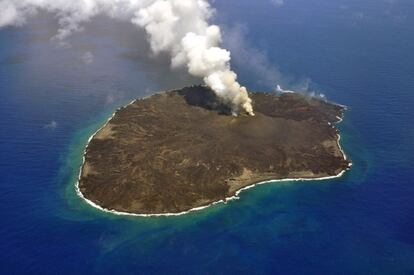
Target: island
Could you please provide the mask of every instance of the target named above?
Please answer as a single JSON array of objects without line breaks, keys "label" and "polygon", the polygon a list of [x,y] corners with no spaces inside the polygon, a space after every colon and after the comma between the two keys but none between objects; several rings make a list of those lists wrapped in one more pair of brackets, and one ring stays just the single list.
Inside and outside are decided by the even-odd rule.
[{"label": "island", "polygon": [[243,190],[259,183],[276,180],[308,180],[338,177],[351,166],[339,144],[340,135],[334,125],[341,121],[345,107],[319,99],[295,93],[250,93],[256,116],[245,115],[233,116],[228,108],[219,102],[213,92],[205,86],[194,86],[160,93],[142,99],[138,99],[119,109],[112,116],[90,139],[85,150],[77,184],[78,194],[95,207],[118,214],[147,215],[176,215],[199,209],[234,198]]}]

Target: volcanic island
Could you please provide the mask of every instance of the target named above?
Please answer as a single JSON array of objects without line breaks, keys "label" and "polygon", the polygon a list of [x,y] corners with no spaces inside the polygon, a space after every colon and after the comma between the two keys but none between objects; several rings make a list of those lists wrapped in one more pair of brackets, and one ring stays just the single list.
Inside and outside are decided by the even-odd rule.
[{"label": "volcanic island", "polygon": [[203,208],[215,203],[236,197],[240,191],[260,183],[273,180],[306,180],[338,177],[351,166],[351,162],[346,157],[339,144],[340,135],[334,125],[341,121],[346,107],[295,93],[248,93],[253,101],[255,116],[243,115],[233,116],[228,108],[219,102],[213,92],[205,86],[195,86],[156,94],[149,97],[136,100],[117,110],[109,120],[90,139],[85,151],[76,190],[89,203],[104,210],[122,214],[143,215],[176,215]]}]

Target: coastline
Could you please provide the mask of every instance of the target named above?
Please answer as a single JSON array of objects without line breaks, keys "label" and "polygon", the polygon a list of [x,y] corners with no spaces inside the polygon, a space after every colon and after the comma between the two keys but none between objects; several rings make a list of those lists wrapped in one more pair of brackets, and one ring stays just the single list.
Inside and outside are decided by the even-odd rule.
[{"label": "coastline", "polygon": [[[116,114],[117,111],[130,105],[135,103],[137,101],[146,99],[160,93],[169,92],[167,91],[161,91],[148,96],[133,100],[126,105],[116,109],[113,113],[100,128],[95,131],[89,138],[82,157],[82,163],[79,169],[78,178],[75,184],[75,189],[78,196],[91,206],[104,212],[120,216],[150,217],[159,217],[180,216],[205,209],[211,206],[221,203],[225,204],[229,201],[240,199],[239,194],[244,191],[263,184],[270,183],[298,181],[318,181],[339,178],[352,166],[352,162],[350,162],[348,167],[339,172],[337,175],[312,178],[288,178],[267,180],[250,184],[236,191],[234,195],[208,204],[203,206],[195,207],[185,211],[174,213],[164,213],[144,214],[125,212],[105,208],[86,198],[80,190],[79,185],[80,179],[85,161],[85,156],[90,142],[98,132],[104,128],[112,119]],[[347,156],[340,144],[341,137],[338,131],[337,136],[337,144],[345,160],[347,160]],[[344,115],[342,111],[342,116],[337,118],[339,120],[333,123],[337,124],[342,123]],[[347,110],[346,106],[344,106],[337,104]],[[328,124],[333,127],[329,122]]]}]

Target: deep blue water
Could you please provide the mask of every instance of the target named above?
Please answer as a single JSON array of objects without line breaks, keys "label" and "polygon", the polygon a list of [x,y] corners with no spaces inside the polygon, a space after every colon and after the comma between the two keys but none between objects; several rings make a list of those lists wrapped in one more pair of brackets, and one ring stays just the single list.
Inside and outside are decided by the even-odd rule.
[{"label": "deep blue water", "polygon": [[[156,90],[179,87],[198,82],[179,72],[169,72],[166,58],[151,59],[147,55],[147,48],[142,35],[126,24],[110,22],[100,19],[88,25],[87,31],[70,38],[71,48],[57,48],[49,39],[56,31],[53,18],[39,17],[28,26],[0,30],[0,202],[1,216],[0,239],[0,269],[2,274],[24,273],[43,274],[116,273],[133,274],[140,273],[221,274],[225,273],[340,274],[414,274],[414,105],[414,2],[407,0],[335,0],[327,1],[286,0],[284,5],[276,7],[268,1],[218,0],[214,4],[218,12],[215,20],[224,26],[228,33],[225,43],[233,48],[233,62],[242,82],[252,90],[268,90],[273,76],[281,74],[278,79],[285,87],[301,89],[310,82],[309,89],[326,95],[328,99],[350,106],[341,125],[343,147],[354,163],[353,169],[340,179],[316,182],[266,184],[242,193],[240,200],[179,217],[149,218],[120,217],[100,212],[88,206],[74,194],[74,186],[83,149],[89,136],[115,108],[134,98],[144,96]],[[240,44],[228,40],[239,32],[244,34],[243,49],[237,48]],[[93,62],[87,64],[81,60],[87,51],[93,55]]]}]

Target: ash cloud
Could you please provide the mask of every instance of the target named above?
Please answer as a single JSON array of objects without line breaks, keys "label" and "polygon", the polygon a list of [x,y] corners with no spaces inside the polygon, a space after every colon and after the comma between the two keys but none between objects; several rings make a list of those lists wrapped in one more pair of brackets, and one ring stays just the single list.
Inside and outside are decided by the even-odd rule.
[{"label": "ash cloud", "polygon": [[[71,1],[63,0],[24,0],[20,1],[8,0],[0,0],[0,27],[11,26],[19,26],[25,24],[30,18],[43,11],[53,14],[58,20],[59,28],[53,39],[64,46],[68,37],[74,33],[82,31],[84,24],[99,16],[105,16],[115,20],[131,22],[136,27],[145,30],[152,52],[156,55],[166,53],[171,57],[171,68],[185,67],[192,76],[200,77],[217,95],[224,103],[230,106],[235,114],[244,111],[254,116],[251,101],[245,87],[241,86],[237,80],[237,74],[230,69],[230,52],[220,47],[222,40],[221,30],[218,26],[208,24],[215,12],[206,0],[120,0],[116,1],[110,0],[75,0]],[[92,60],[87,57],[86,62]]]}]

